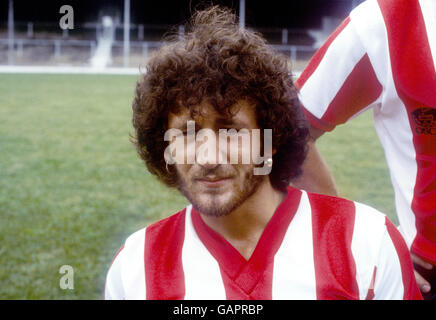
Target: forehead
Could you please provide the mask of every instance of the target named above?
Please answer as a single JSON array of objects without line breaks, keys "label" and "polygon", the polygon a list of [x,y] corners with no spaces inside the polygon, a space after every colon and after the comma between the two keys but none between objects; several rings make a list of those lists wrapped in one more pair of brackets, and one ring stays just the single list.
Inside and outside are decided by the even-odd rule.
[{"label": "forehead", "polygon": [[241,126],[245,128],[257,128],[257,124],[256,109],[254,103],[250,102],[247,100],[240,100],[231,107],[230,110],[235,110],[234,115],[230,117],[225,114],[218,112],[213,106],[206,102],[201,103],[198,107],[201,113],[198,113],[193,116],[189,108],[183,107],[179,108],[179,113],[169,113],[168,124],[168,128],[175,128],[185,126],[187,121],[193,120],[202,127],[216,127],[220,125],[235,126]]}]

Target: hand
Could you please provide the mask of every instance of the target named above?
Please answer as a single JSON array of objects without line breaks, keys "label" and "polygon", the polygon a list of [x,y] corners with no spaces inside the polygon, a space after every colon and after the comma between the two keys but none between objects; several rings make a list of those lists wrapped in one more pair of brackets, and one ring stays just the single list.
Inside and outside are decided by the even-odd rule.
[{"label": "hand", "polygon": [[[416,281],[421,292],[426,293],[430,292],[431,288],[431,286],[429,282],[424,279],[415,269],[414,271]],[[423,268],[428,270],[432,270],[433,269],[433,265],[425,261],[416,255],[412,253],[411,254],[412,262],[417,265],[418,265]]]}]

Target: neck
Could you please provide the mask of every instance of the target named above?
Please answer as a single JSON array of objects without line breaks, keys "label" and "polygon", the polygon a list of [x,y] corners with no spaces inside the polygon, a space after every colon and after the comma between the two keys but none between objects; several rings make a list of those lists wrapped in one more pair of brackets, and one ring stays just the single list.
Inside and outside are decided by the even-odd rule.
[{"label": "neck", "polygon": [[216,217],[201,215],[203,220],[208,226],[226,239],[234,248],[238,250],[245,259],[248,260],[255,248],[258,241],[261,236],[263,231],[279,205],[285,198],[286,194],[273,188],[270,183],[269,179],[265,179],[259,186],[255,192],[242,204],[228,215]]}]

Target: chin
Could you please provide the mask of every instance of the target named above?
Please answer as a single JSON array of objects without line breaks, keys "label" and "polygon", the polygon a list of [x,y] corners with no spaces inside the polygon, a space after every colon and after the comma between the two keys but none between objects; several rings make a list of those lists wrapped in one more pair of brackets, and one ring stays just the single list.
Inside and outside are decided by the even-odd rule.
[{"label": "chin", "polygon": [[229,191],[223,193],[207,192],[196,193],[196,195],[187,197],[190,201],[194,208],[199,212],[208,216],[216,216],[214,217],[224,216],[229,214],[240,204],[235,194]]}]

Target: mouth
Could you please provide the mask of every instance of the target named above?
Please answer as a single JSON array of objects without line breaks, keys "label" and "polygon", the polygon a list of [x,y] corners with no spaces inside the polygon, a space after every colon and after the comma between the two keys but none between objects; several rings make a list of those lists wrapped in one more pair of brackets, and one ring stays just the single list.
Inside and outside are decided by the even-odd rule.
[{"label": "mouth", "polygon": [[209,188],[217,188],[222,186],[230,182],[231,182],[232,178],[230,177],[202,177],[204,178],[194,179],[202,185]]}]

